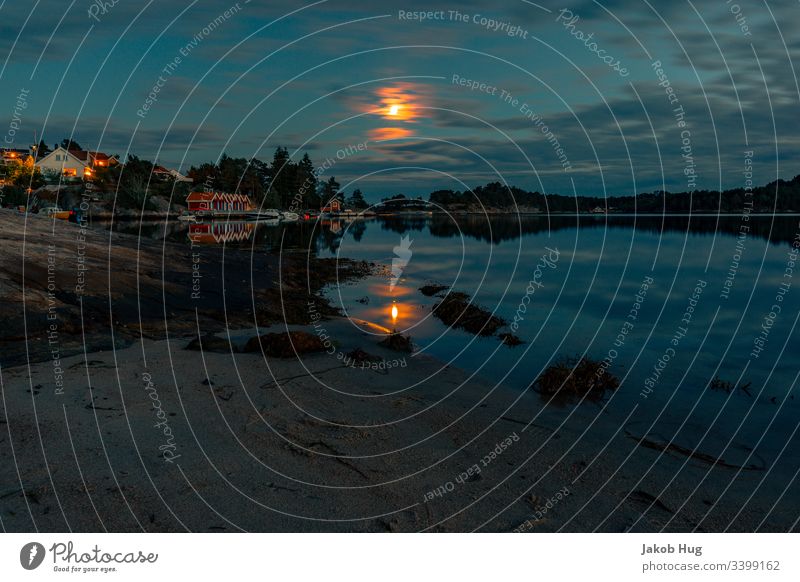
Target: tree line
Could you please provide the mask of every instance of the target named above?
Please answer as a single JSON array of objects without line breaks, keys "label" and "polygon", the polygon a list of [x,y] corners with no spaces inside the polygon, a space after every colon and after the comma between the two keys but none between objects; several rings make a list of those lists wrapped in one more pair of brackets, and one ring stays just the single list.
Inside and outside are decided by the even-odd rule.
[{"label": "tree line", "polygon": [[[191,184],[156,177],[154,163],[131,154],[124,163],[96,169],[92,177],[83,181],[91,182],[97,191],[118,192],[117,202],[123,206],[139,208],[152,196],[160,196],[181,204],[192,190],[218,191],[248,195],[261,207],[294,208],[319,208],[335,199],[350,208],[365,209],[368,205],[361,190],[356,187],[348,197],[334,176],[324,180],[322,168],[316,168],[307,153],[298,161],[291,160],[287,148],[278,146],[270,163],[254,158],[231,157],[224,153],[217,162],[207,162],[190,168],[186,175],[193,180]],[[5,193],[6,202],[24,203],[28,187],[34,190],[47,182],[32,158],[23,163],[0,167],[0,175],[9,184]],[[59,144],[68,149],[83,149],[75,140],[65,139]],[[37,157],[41,158],[50,151],[43,140],[37,146]]]},{"label": "tree line", "polygon": [[[182,204],[190,191],[201,189],[246,194],[260,206],[283,208],[318,208],[334,199],[353,209],[363,209],[369,206],[359,188],[347,196],[334,176],[324,179],[323,168],[316,168],[306,152],[299,161],[292,160],[286,148],[278,146],[269,162],[253,158],[238,158],[223,154],[217,162],[207,162],[190,168],[187,174],[193,184],[153,178],[154,163],[129,154],[126,163],[97,169],[91,180],[100,191],[119,192],[118,202],[126,206],[141,207],[151,196],[161,196]],[[612,212],[661,213],[718,212],[739,214],[748,209],[754,212],[779,212],[800,211],[800,175],[790,180],[777,180],[752,189],[749,193],[742,188],[671,193],[667,191],[657,191],[630,196],[567,196],[559,194],[544,194],[494,182],[467,191],[437,190],[429,194],[428,201],[449,210],[469,210],[496,209],[512,211],[516,208],[543,212],[589,212],[599,207]],[[0,167],[0,176],[8,185],[4,192],[4,201],[8,203],[19,198],[19,204],[24,202],[27,188],[35,189],[46,182],[30,157],[25,163]],[[405,208],[416,201],[401,195],[383,199],[386,205]],[[67,149],[83,149],[75,140],[65,139],[59,144]],[[43,141],[39,141],[36,153],[40,158],[50,150]]]},{"label": "tree line", "polygon": [[749,196],[743,187],[721,191],[707,190],[673,193],[666,191],[658,191],[630,196],[598,197],[594,196],[568,196],[557,194],[542,194],[537,191],[531,192],[512,186],[507,186],[497,182],[477,187],[470,191],[436,190],[429,195],[429,201],[450,210],[464,210],[499,209],[512,211],[515,207],[522,210],[535,208],[542,212],[589,212],[599,207],[612,212],[661,213],[718,212],[739,214],[746,211],[759,212],[800,212],[800,174],[789,181],[780,179],[752,189]]},{"label": "tree line", "polygon": [[299,161],[293,161],[286,148],[278,146],[272,160],[268,163],[255,158],[248,159],[231,157],[224,154],[217,163],[204,163],[196,167],[192,166],[187,175],[191,178],[196,189],[200,186],[210,190],[244,194],[253,198],[256,203],[265,207],[290,208],[319,208],[335,199],[352,208],[361,209],[368,206],[360,189],[355,189],[349,197],[343,192],[334,175],[325,180],[322,179],[322,171],[314,166],[307,152]]}]

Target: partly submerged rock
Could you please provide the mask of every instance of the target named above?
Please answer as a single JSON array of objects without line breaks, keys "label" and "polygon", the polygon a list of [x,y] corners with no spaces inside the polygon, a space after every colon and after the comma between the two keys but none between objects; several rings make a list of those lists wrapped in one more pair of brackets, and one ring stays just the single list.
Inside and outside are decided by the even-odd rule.
[{"label": "partly submerged rock", "polygon": [[430,297],[450,288],[446,285],[428,284],[418,289],[424,295]]},{"label": "partly submerged rock", "polygon": [[433,306],[433,314],[444,323],[452,327],[461,328],[475,335],[488,336],[494,335],[501,327],[505,325],[505,321],[487,310],[472,303],[469,295],[464,293],[451,291],[438,303]]},{"label": "partly submerged rock", "polygon": [[390,334],[387,338],[380,342],[381,346],[397,351],[408,352],[413,352],[413,344],[410,336],[405,336],[397,332],[395,332]]},{"label": "partly submerged rock", "polygon": [[502,341],[503,344],[508,346],[513,347],[526,343],[517,336],[510,333],[506,332],[498,334],[498,338]]},{"label": "partly submerged rock", "polygon": [[356,348],[350,352],[346,354],[346,355],[350,362],[360,363],[369,362],[378,362],[384,359],[380,356],[371,354],[367,352],[360,348]]}]

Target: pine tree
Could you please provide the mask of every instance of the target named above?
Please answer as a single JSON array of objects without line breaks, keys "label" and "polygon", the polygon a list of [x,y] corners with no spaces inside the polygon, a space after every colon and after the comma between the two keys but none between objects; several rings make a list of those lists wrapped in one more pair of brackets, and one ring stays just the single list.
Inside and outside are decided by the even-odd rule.
[{"label": "pine tree", "polygon": [[292,193],[291,192],[295,177],[296,165],[291,163],[287,149],[279,146],[276,150],[269,171],[269,199],[275,202],[278,202],[278,206],[285,208],[289,206]]},{"label": "pine tree", "polygon": [[335,199],[342,201],[343,197],[339,190],[340,184],[336,181],[334,176],[331,176],[327,182],[323,183],[321,190],[322,204],[327,205]]},{"label": "pine tree", "polygon": [[353,192],[351,196],[348,201],[348,203],[352,208],[357,209],[363,209],[368,208],[368,204],[364,198],[361,190],[357,188]]},{"label": "pine tree", "polygon": [[73,140],[68,138],[64,138],[60,144],[64,149],[69,150],[84,150],[79,143]]},{"label": "pine tree", "polygon": [[318,181],[315,173],[313,163],[306,152],[297,166],[294,194],[299,194],[302,198],[304,207],[317,207],[319,204],[319,197],[317,194]]}]

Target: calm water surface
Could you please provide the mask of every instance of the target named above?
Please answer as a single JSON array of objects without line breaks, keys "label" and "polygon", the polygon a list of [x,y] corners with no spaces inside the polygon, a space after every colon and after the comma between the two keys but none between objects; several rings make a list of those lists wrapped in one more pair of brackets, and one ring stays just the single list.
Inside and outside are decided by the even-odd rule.
[{"label": "calm water surface", "polygon": [[[476,216],[456,221],[443,218],[391,219],[345,224],[332,243],[328,237],[317,238],[319,254],[374,261],[390,266],[403,237],[409,238],[411,255],[397,285],[391,290],[387,275],[329,290],[330,298],[353,317],[366,319],[411,335],[421,351],[515,388],[526,389],[543,369],[565,356],[585,356],[610,362],[609,370],[623,381],[619,390],[600,403],[582,405],[599,407],[633,434],[641,434],[655,422],[651,434],[720,456],[728,462],[771,466],[775,461],[789,473],[800,467],[797,443],[798,405],[795,386],[800,366],[797,324],[800,311],[800,281],[795,282],[793,241],[800,228],[800,217],[691,217],[578,217],[485,220]],[[510,322],[517,316],[517,335],[526,343],[514,348],[446,326],[430,314],[432,305],[440,299],[423,297],[418,288],[432,281],[472,295],[474,301]],[[729,392],[707,388],[714,377],[747,387]],[[391,303],[398,304],[398,322],[391,321]],[[755,340],[762,338],[761,351],[754,355]],[[639,309],[628,318],[638,296]],[[644,295],[642,283],[652,280]]]}]

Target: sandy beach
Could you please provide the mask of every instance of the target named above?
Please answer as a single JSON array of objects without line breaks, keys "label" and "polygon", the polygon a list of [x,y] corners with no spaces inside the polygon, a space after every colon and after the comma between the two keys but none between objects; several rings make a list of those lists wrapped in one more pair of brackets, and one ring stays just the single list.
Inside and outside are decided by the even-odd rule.
[{"label": "sandy beach", "polygon": [[[638,453],[636,464],[614,472],[638,444],[616,428],[594,419],[593,431],[608,438],[581,439],[581,428],[597,410],[565,409],[544,411],[534,393],[519,394],[442,365],[428,356],[405,356],[382,348],[369,333],[354,330],[347,320],[326,321],[328,333],[337,338],[336,354],[321,353],[297,359],[266,358],[262,355],[186,351],[187,340],[157,341],[143,340],[115,352],[98,352],[62,359],[65,389],[57,391],[51,362],[3,369],[2,483],[2,524],[6,531],[452,531],[714,531],[733,521],[732,530],[753,530],[769,509],[754,499],[739,516],[735,489],[706,516],[719,494],[710,480],[692,495],[696,482],[709,469],[704,463],[689,463],[667,493],[654,497],[686,460],[652,451]],[[347,364],[337,355],[358,347],[397,366],[384,370]],[[735,483],[745,495],[763,475],[759,471],[744,471]],[[773,514],[769,529],[789,529],[779,514]]]}]

